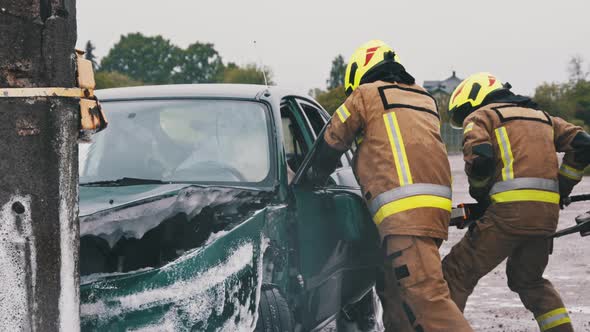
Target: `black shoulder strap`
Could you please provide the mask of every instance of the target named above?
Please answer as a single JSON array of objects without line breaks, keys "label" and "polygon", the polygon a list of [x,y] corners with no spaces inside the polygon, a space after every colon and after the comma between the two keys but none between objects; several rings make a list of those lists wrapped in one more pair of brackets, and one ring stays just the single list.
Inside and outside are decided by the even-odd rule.
[{"label": "black shoulder strap", "polygon": [[[518,120],[533,121],[543,123],[552,126],[552,121],[550,116],[545,112],[534,109],[516,104],[507,104],[505,105],[497,106],[491,108],[495,113],[498,117],[501,123],[505,123],[511,121]],[[528,109],[532,111],[541,113],[543,116],[543,118],[531,117],[527,117],[526,115],[520,116],[507,116],[502,113],[502,109],[506,108],[523,108]]]}]

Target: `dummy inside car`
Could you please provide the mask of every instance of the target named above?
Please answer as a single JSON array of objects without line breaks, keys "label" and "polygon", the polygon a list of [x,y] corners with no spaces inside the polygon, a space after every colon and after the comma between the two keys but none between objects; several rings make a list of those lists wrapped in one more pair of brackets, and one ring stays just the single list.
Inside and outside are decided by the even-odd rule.
[{"label": "dummy inside car", "polygon": [[149,329],[211,331],[234,329],[264,331],[316,331],[336,319],[338,329],[354,325],[363,330],[371,330],[375,323],[375,300],[373,294],[376,267],[380,261],[379,239],[351,169],[352,153],[344,153],[336,170],[325,184],[316,182],[309,167],[314,142],[330,117],[313,99],[274,87],[247,85],[183,85],[110,89],[97,92],[109,121],[109,128],[93,137],[92,143],[80,144],[80,222],[81,320],[82,330],[118,330]]}]

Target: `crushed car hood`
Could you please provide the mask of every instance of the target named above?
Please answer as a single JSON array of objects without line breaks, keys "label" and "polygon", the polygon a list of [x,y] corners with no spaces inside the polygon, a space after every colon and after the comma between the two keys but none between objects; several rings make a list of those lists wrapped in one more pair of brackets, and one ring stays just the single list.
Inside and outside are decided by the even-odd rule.
[{"label": "crushed car hood", "polygon": [[234,331],[253,330],[256,323],[256,312],[262,284],[262,257],[268,242],[263,234],[268,216],[285,208],[272,206],[273,192],[243,188],[181,185],[144,185],[128,187],[81,187],[81,204],[85,212],[80,219],[81,331],[112,330],[230,330]]},{"label": "crushed car hood", "polygon": [[134,239],[140,239],[148,232],[174,216],[181,215],[190,220],[199,215],[205,208],[216,209],[212,214],[217,217],[236,220],[243,219],[262,206],[264,192],[240,188],[210,186],[205,187],[186,184],[167,184],[163,185],[146,185],[111,187],[80,187],[80,236],[97,236],[107,241],[112,248],[121,238]]}]

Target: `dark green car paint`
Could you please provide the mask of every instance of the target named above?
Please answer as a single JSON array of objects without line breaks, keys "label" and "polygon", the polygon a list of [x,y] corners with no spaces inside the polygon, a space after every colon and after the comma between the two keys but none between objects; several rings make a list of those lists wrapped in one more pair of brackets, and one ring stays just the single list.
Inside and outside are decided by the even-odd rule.
[{"label": "dark green car paint", "polygon": [[328,321],[333,317],[335,308],[340,308],[356,299],[360,299],[373,285],[376,261],[375,252],[375,242],[367,240],[374,238],[374,225],[365,225],[371,218],[363,218],[365,210],[360,208],[363,203],[358,196],[350,194],[347,189],[312,190],[295,187],[294,192],[296,198],[298,241],[298,249],[300,257],[300,272],[306,282],[307,307],[303,316],[307,326],[312,326],[319,321]]},{"label": "dark green car paint", "polygon": [[[262,234],[266,219],[266,208],[245,221],[229,233],[205,247],[198,248],[175,261],[159,269],[127,274],[83,285],[81,291],[82,310],[85,314],[82,321],[82,330],[120,330],[162,326],[171,327],[175,330],[214,330],[223,326],[230,327],[229,317],[235,316],[254,327],[255,322],[253,313],[256,306],[257,288],[262,270],[261,253],[267,245]],[[195,320],[194,317],[207,318]],[[203,306],[196,306],[200,302]]]},{"label": "dark green car paint", "polygon": [[[153,330],[183,330],[206,331],[253,329],[257,318],[257,305],[262,284],[271,284],[280,289],[287,299],[303,331],[317,329],[335,318],[344,306],[356,302],[373,287],[376,267],[380,259],[378,238],[349,165],[345,165],[333,175],[331,185],[318,187],[301,180],[290,186],[287,182],[287,164],[283,146],[280,107],[285,101],[296,107],[290,100],[297,95],[271,90],[267,93],[258,93],[250,99],[266,103],[272,111],[276,168],[272,200],[229,231],[216,234],[214,239],[162,267],[106,276],[94,276],[81,286],[82,329],[118,331],[142,329]],[[92,188],[92,193],[82,188],[80,207],[85,214],[98,213],[103,209],[123,208],[129,205],[136,205],[160,195],[172,195],[182,184]],[[178,93],[161,92],[148,98],[178,98]],[[140,90],[134,90],[128,100],[147,98]],[[310,128],[304,135],[310,152],[313,135]],[[226,87],[220,98],[231,98],[234,87]],[[109,93],[103,93],[102,99],[108,111]],[[208,98],[206,94],[195,93],[194,98]],[[122,92],[112,90],[110,94],[126,95]],[[297,121],[304,123],[302,111]]]}]

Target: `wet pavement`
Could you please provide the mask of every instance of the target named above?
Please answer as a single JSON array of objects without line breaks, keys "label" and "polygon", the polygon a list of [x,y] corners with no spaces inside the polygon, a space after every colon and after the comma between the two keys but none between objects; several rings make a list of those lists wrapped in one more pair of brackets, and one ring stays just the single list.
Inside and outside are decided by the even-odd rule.
[{"label": "wet pavement", "polygon": [[[590,283],[590,237],[583,238],[577,233],[555,240],[554,250],[545,273],[545,278],[549,279],[560,293],[568,309],[576,331],[590,331]],[[476,331],[532,331],[540,331],[532,314],[524,308],[517,294],[509,290],[505,273],[505,261],[479,282],[467,304],[465,315]],[[463,171],[463,161],[460,155],[450,157],[454,181],[453,188],[454,203],[473,202],[468,193],[467,179]],[[574,218],[590,209],[590,202],[573,204],[561,212],[558,230],[575,224]],[[446,255],[452,246],[460,240],[466,231],[452,228],[449,235],[449,241],[445,242],[441,248],[441,256]],[[574,190],[573,194],[590,193],[590,177],[586,177]],[[336,330],[333,323],[323,332]]]}]

